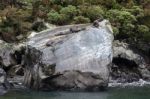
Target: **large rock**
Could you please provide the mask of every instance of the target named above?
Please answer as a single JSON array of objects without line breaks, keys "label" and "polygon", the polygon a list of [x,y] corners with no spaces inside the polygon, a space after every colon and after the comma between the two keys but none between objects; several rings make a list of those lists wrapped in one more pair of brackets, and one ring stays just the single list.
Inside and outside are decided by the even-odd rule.
[{"label": "large rock", "polygon": [[62,27],[55,28],[55,29],[38,34],[34,37],[30,38],[28,42],[27,43],[26,53],[25,68],[25,74],[24,83],[29,87],[36,89],[42,89],[49,88],[47,89],[72,90],[99,90],[107,86],[108,82],[109,74],[109,65],[111,65],[113,55],[112,48],[113,35],[112,34],[110,25],[108,25],[108,22],[109,21],[105,20],[99,23],[100,27],[96,27],[89,25],[66,26]]}]

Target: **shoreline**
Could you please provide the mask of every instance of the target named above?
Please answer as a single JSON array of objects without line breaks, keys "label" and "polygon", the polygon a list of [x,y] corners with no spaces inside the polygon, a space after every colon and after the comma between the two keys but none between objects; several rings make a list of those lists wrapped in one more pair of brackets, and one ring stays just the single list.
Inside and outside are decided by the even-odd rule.
[{"label": "shoreline", "polygon": [[129,83],[128,82],[124,83],[118,83],[115,81],[110,81],[110,83],[108,83],[108,88],[123,87],[121,88],[128,87],[140,87],[149,86],[150,84],[150,82],[148,81],[142,80],[144,79],[139,79],[139,81],[137,81]]}]

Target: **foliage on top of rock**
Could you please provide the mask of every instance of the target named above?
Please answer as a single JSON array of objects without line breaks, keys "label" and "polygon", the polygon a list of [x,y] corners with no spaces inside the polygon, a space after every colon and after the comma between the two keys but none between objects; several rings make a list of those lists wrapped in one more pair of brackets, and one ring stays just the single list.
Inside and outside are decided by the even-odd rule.
[{"label": "foliage on top of rock", "polygon": [[[93,21],[97,19],[102,19],[103,17],[110,20],[114,30],[114,34],[116,39],[132,39],[132,41],[135,41],[147,39],[148,36],[138,36],[141,34],[145,34],[139,27],[143,28],[143,26],[147,27],[150,31],[150,24],[149,26],[150,18],[149,16],[150,14],[149,10],[150,0],[25,0],[19,1],[22,4],[26,4],[26,6],[23,6],[21,10],[20,7],[16,6],[16,4],[18,4],[18,0],[14,0],[17,2],[13,4],[1,3],[1,7],[8,5],[12,5],[18,9],[14,12],[10,12],[13,11],[7,8],[5,8],[0,14],[0,18],[1,30],[0,34],[4,34],[3,32],[7,32],[9,33],[5,33],[5,34],[14,35],[14,39],[18,34],[25,34],[29,31],[32,30],[31,25],[35,21],[39,18],[40,18],[53,24],[60,25],[73,24],[88,23]],[[12,25],[13,21],[18,25],[18,26],[14,32],[14,26],[15,25]],[[146,33],[146,35],[149,34],[149,31]],[[9,31],[13,32],[12,34]],[[10,8],[13,9],[15,8]],[[17,31],[19,30],[20,32]]]}]

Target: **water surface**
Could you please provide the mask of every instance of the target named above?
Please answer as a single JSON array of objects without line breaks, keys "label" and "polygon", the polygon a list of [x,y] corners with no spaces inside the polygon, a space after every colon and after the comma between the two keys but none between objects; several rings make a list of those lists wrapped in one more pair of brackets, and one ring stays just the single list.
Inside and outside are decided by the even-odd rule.
[{"label": "water surface", "polygon": [[0,96],[0,99],[150,99],[150,87],[137,87],[131,88],[132,87],[128,88],[112,88],[107,90],[109,91],[101,92],[42,92],[26,91],[11,91],[4,95],[5,96]]}]

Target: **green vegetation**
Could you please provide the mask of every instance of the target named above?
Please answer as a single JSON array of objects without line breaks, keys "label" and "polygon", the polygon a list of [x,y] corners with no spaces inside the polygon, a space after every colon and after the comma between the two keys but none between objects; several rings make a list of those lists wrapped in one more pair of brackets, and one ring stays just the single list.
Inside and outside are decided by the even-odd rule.
[{"label": "green vegetation", "polygon": [[30,11],[29,10],[25,10],[19,9],[12,7],[8,7],[2,11],[1,10],[1,14],[0,19],[1,19],[0,24],[0,34],[3,39],[8,42],[15,41],[18,39],[16,37],[20,35],[24,35],[25,36],[27,32],[31,30],[31,27],[32,25],[29,19],[30,13]]},{"label": "green vegetation", "polygon": [[72,23],[78,24],[83,23],[81,24],[86,23],[90,23],[90,19],[83,16],[77,16],[75,17],[74,18],[74,22]]},{"label": "green vegetation", "polygon": [[78,14],[76,13],[78,12],[76,7],[71,5],[68,5],[68,6],[61,9],[60,12],[62,14],[66,15],[71,19]]},{"label": "green vegetation", "polygon": [[81,11],[83,15],[84,16],[88,17],[91,21],[94,21],[95,20],[103,17],[104,13],[103,9],[99,6],[88,6],[90,7],[87,6],[82,8],[81,6]]},{"label": "green vegetation", "polygon": [[[109,19],[112,25],[114,31],[115,39],[117,39],[135,42],[150,42],[150,7],[150,0],[20,0],[22,1],[16,0],[12,0],[15,2],[12,2],[8,3],[9,0],[1,0],[4,1],[0,3],[0,34],[4,38],[6,38],[6,34],[11,36],[15,41],[15,37],[21,34],[26,35],[28,31],[35,30],[39,31],[43,29],[41,27],[39,30],[37,25],[36,28],[33,28],[32,23],[36,22],[39,17],[42,21],[43,20],[52,24],[60,25],[73,24],[88,23],[92,22],[97,19],[102,18]],[[12,9],[15,10],[12,15]]]},{"label": "green vegetation", "polygon": [[60,25],[66,24],[69,18],[68,15],[64,14],[61,14],[53,10],[49,12],[48,15],[48,21],[53,24]]}]

